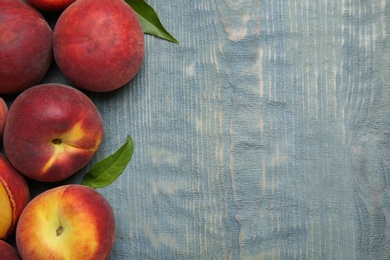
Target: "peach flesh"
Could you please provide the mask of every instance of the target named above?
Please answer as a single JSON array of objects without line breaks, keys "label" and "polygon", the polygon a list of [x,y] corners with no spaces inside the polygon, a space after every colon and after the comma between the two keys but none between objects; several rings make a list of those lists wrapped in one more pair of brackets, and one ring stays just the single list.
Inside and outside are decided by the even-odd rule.
[{"label": "peach flesh", "polygon": [[0,209],[1,207],[0,216],[0,238],[4,238],[8,232],[12,224],[12,209],[10,199],[7,193],[7,191],[2,183],[0,181]]},{"label": "peach flesh", "polygon": [[30,199],[29,187],[24,177],[18,172],[15,169],[10,163],[4,154],[0,154],[0,207],[1,211],[0,215],[0,232],[1,234],[0,239],[5,239],[9,237],[14,231],[18,220],[20,215]]}]

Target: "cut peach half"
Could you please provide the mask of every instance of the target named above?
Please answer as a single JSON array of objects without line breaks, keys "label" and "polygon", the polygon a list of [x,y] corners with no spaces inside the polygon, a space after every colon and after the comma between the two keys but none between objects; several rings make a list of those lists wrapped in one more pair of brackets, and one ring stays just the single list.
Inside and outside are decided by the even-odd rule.
[{"label": "cut peach half", "polygon": [[1,207],[0,216],[0,237],[5,237],[12,224],[12,211],[11,202],[6,190],[3,184],[1,182],[0,184],[0,209]]},{"label": "cut peach half", "polygon": [[29,201],[30,199],[30,195],[28,185],[23,175],[22,175],[11,165],[7,159],[4,154],[0,154],[0,239],[5,239],[15,231],[17,222],[23,210]]}]

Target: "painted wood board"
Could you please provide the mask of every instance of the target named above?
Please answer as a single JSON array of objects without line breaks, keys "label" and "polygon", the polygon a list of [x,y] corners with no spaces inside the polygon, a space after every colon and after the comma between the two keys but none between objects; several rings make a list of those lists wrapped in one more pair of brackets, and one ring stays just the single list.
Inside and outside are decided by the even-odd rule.
[{"label": "painted wood board", "polygon": [[[188,1],[150,0],[164,25],[180,41],[177,45],[149,35],[145,35],[146,55],[143,67],[134,80],[119,90],[105,94],[87,93],[97,105],[105,122],[106,134],[101,148],[91,164],[114,152],[125,140],[127,134],[131,135],[135,143],[133,159],[123,175],[111,186],[99,190],[111,203],[117,217],[117,239],[111,259],[390,259],[389,142],[390,111],[389,92],[389,50],[390,6],[387,0],[236,0]],[[68,83],[55,68],[44,81]],[[80,182],[87,168],[65,182]],[[48,187],[33,183],[36,192]]]}]

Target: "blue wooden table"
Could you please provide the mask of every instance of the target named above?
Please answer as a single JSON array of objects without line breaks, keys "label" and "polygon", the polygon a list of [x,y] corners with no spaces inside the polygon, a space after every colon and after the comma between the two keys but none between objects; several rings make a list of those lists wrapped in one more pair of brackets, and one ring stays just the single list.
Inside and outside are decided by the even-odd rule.
[{"label": "blue wooden table", "polygon": [[[145,34],[146,56],[142,69],[130,83],[117,91],[102,94],[86,92],[96,104],[105,122],[106,133],[102,146],[90,165],[65,182],[80,182],[89,166],[111,154],[125,142],[127,133],[132,136],[135,146],[133,158],[123,174],[110,186],[99,190],[111,203],[117,218],[117,238],[111,259],[390,259],[390,101],[390,3],[386,0],[188,0],[179,1],[150,0],[149,4],[156,10],[165,27],[181,44],[175,44]],[[55,68],[44,81],[68,83]],[[33,182],[35,192],[48,187]]]}]

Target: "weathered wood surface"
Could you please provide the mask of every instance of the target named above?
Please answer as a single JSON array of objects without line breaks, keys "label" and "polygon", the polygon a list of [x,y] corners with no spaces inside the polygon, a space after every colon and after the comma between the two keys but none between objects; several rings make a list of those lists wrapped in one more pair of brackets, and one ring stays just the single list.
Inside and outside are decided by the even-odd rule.
[{"label": "weathered wood surface", "polygon": [[[390,212],[389,177],[390,75],[389,57],[390,3],[385,0],[186,0],[182,1],[150,0],[149,4],[155,8],[165,26],[181,43],[177,45],[145,35],[147,51],[143,69],[130,84],[115,92],[104,94],[88,93],[100,110],[106,125],[105,140],[94,162],[112,153],[125,141],[126,134],[131,134],[135,143],[134,156],[126,171],[113,185],[100,190],[112,204],[117,218],[118,235],[111,259],[390,259]],[[60,74],[52,73],[46,80],[64,82]],[[68,181],[82,181],[82,173]]]}]

